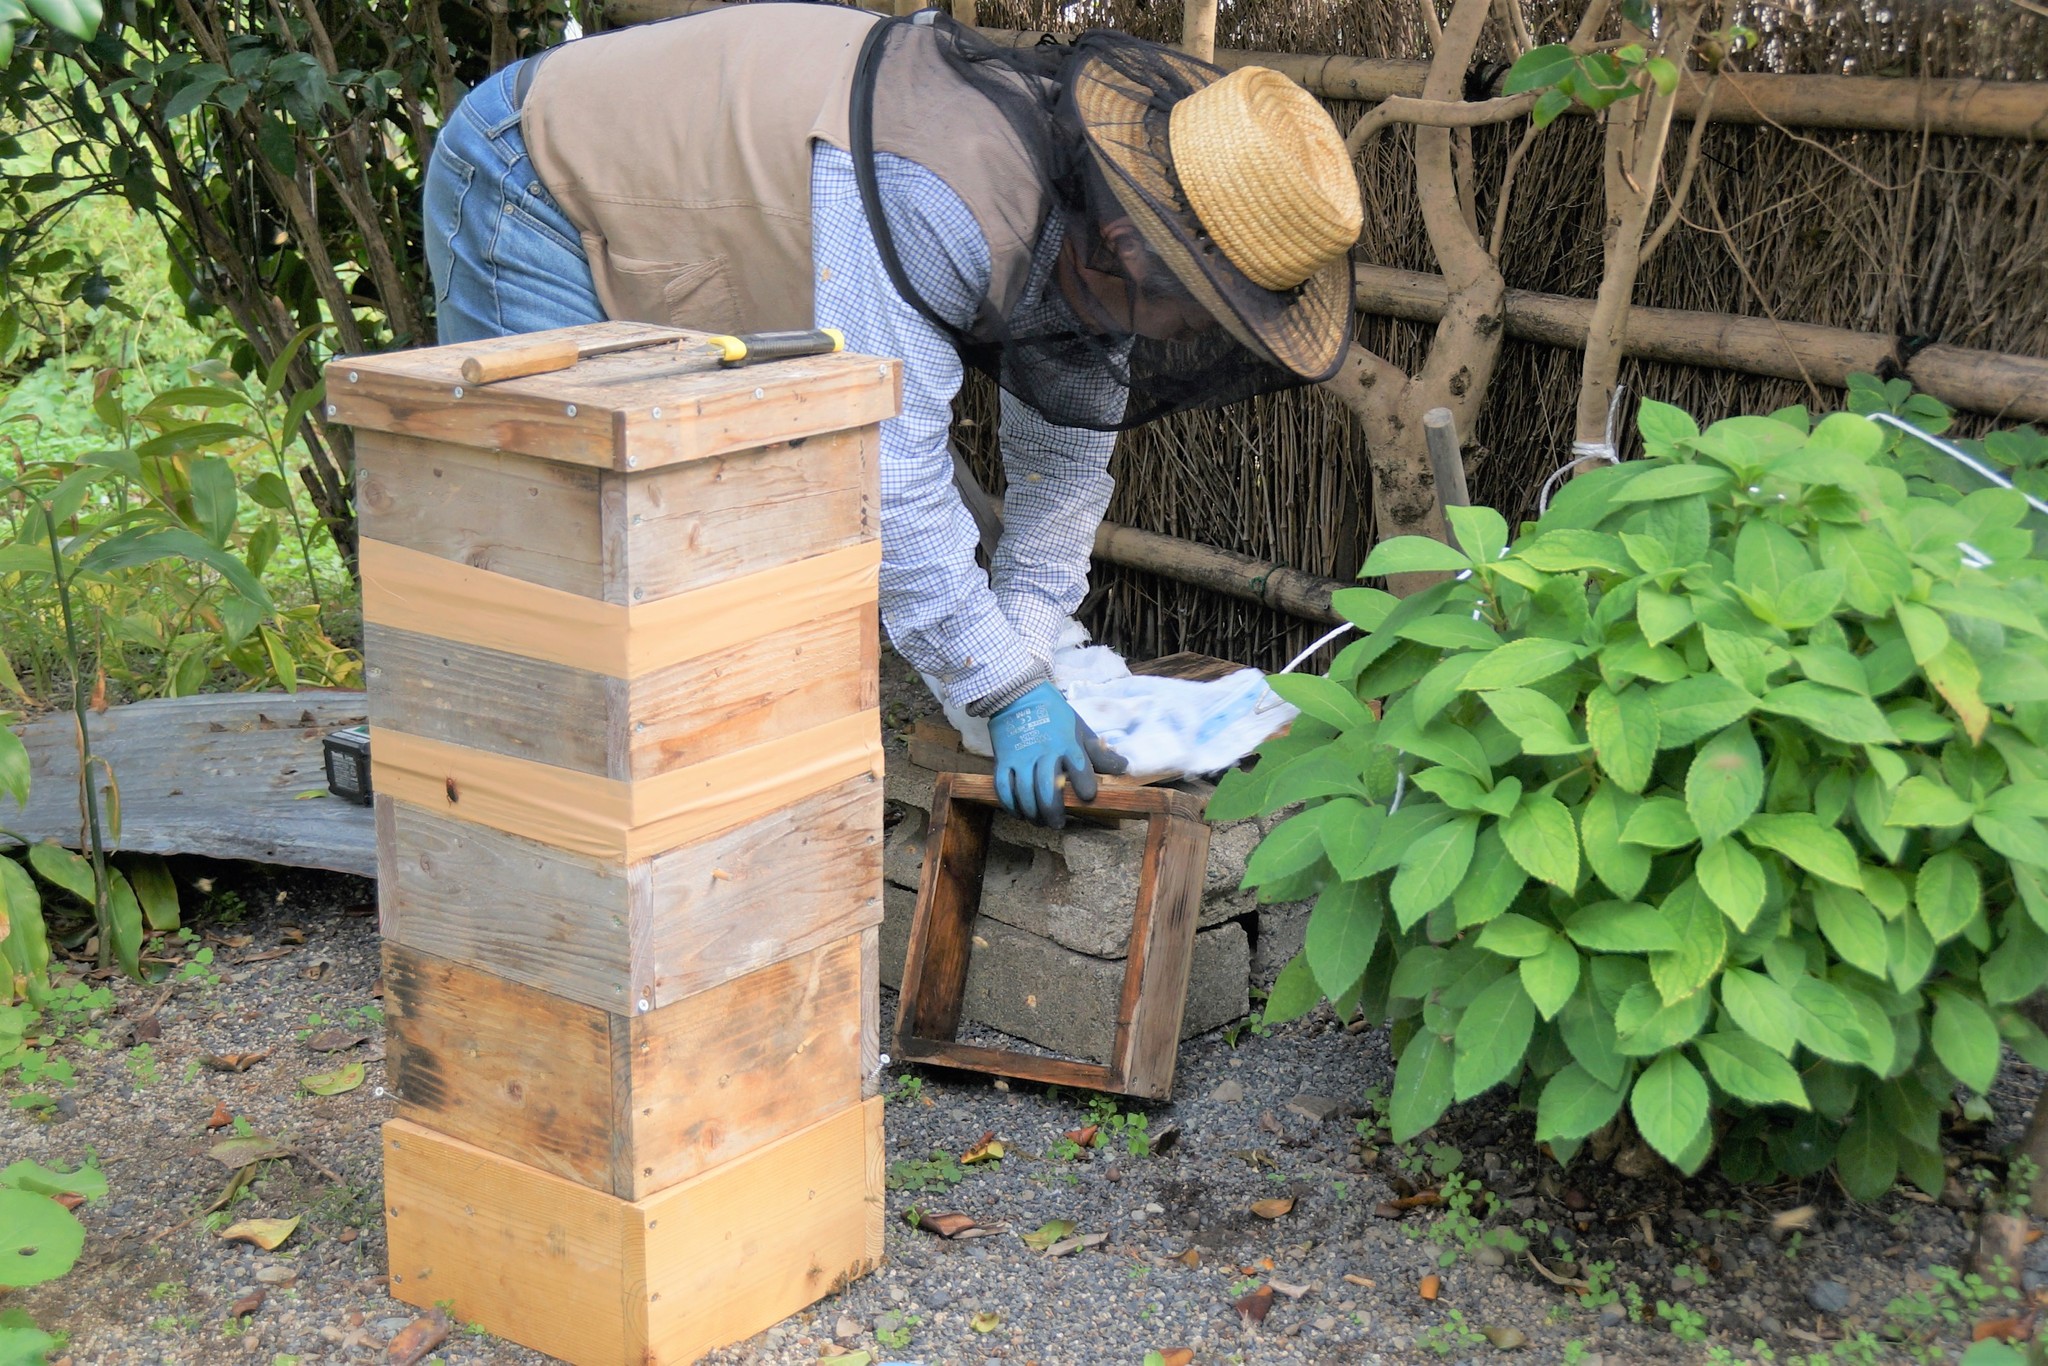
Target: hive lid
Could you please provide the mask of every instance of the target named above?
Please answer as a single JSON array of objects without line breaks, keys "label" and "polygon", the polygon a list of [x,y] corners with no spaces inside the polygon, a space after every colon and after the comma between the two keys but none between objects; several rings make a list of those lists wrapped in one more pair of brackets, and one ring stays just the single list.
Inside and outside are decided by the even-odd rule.
[{"label": "hive lid", "polygon": [[[518,337],[336,359],[325,368],[327,418],[351,426],[621,471],[643,470],[876,423],[896,415],[900,405],[900,362],[846,352],[721,370],[680,354],[677,344],[703,340],[711,334],[637,323],[607,322]],[[572,368],[476,385],[463,379],[462,363],[544,339],[573,339],[581,357]]]}]

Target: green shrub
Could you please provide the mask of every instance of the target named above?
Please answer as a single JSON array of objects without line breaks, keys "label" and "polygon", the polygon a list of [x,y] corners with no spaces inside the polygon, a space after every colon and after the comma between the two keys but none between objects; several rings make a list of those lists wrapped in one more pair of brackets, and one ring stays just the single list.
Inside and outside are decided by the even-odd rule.
[{"label": "green shrub", "polygon": [[[2048,1041],[2011,1008],[2048,980],[2048,576],[2019,493],[1934,483],[1913,441],[1853,413],[1733,418],[1702,432],[1676,408],[1646,402],[1638,418],[1648,456],[1576,479],[1513,544],[1502,516],[1484,507],[1451,510],[1458,548],[1407,537],[1376,547],[1363,574],[1444,571],[1461,576],[1399,601],[1367,587],[1339,592],[1336,606],[1367,633],[1338,654],[1328,675],[1273,679],[1303,717],[1216,791],[1210,815],[1228,819],[1304,805],[1265,837],[1246,871],[1264,901],[1316,897],[1305,949],[1276,986],[1268,1017],[1301,1012],[1322,996],[1390,1025],[1399,1059],[1389,1119],[1397,1143],[1436,1123],[1450,1105],[1508,1083],[1536,1113],[1537,1136],[1562,1160],[1624,1110],[1655,1150],[1690,1174],[1716,1149],[1735,1179],[1836,1169],[1857,1196],[1881,1194],[1900,1172],[1929,1192],[1942,1185],[1938,1122],[1955,1084],[1986,1092],[2005,1043],[2048,1065]],[[1896,407],[1903,396],[1865,385],[1859,407]],[[2015,438],[2036,464],[2043,442],[2030,431]]]}]

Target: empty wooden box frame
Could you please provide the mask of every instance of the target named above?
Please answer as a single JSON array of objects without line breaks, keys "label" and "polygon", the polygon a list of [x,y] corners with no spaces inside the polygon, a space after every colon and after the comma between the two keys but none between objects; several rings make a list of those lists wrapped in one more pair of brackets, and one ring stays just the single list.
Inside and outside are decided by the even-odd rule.
[{"label": "empty wooden box frame", "polygon": [[1114,821],[1146,820],[1148,833],[1111,1058],[1103,1065],[961,1043],[957,1037],[996,801],[993,779],[979,774],[941,773],[935,780],[920,891],[909,940],[894,1040],[896,1058],[1152,1099],[1169,1097],[1206,873],[1209,836],[1201,798],[1179,791],[1104,778],[1094,803],[1067,802],[1070,815]]}]

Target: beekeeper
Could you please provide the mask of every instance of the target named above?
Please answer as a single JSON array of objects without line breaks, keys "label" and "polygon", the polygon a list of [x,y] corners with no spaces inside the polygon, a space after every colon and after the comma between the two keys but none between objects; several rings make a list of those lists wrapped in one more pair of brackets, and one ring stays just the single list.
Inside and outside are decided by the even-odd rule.
[{"label": "beekeeper", "polygon": [[[1004,49],[934,11],[894,20],[835,5],[754,3],[579,39],[503,69],[465,98],[437,139],[425,186],[426,245],[444,344],[618,318],[722,332],[837,327],[852,350],[904,360],[903,411],[881,427],[881,619],[895,649],[971,715],[989,718],[999,797],[1013,813],[1055,827],[1064,819],[1059,777],[1091,800],[1097,771],[1120,771],[1049,679],[1054,634],[1084,596],[1092,539],[1113,491],[1107,467],[1117,431],[1169,414],[1329,378],[1348,341],[1353,295],[1347,254],[1362,225],[1358,185],[1334,125],[1314,99],[1271,69],[1220,70],[1177,51],[1113,32],[1089,32],[1070,45]],[[999,382],[1006,528],[986,573],[976,564],[977,530],[954,485],[948,436],[953,402],[969,364]]]}]

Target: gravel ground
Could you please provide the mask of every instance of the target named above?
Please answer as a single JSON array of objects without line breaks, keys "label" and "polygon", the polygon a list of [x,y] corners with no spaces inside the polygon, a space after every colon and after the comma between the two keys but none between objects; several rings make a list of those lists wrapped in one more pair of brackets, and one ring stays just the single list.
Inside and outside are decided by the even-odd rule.
[{"label": "gravel ground", "polygon": [[[1086,1096],[899,1069],[888,1075],[889,1263],[876,1275],[711,1361],[809,1364],[835,1348],[924,1363],[1137,1364],[1148,1348],[1192,1347],[1197,1363],[1467,1362],[1496,1354],[1484,1330],[1523,1334],[1525,1360],[1560,1361],[1574,1341],[1606,1363],[1707,1358],[1656,1317],[1655,1302],[1685,1303],[1711,1337],[1744,1355],[1754,1334],[1771,1336],[1782,1356],[1886,1323],[1886,1303],[1915,1289],[1941,1296],[1929,1272],[1967,1257],[1967,1212],[1897,1194],[1859,1208],[1823,1183],[1739,1193],[1709,1179],[1680,1184],[1658,1170],[1630,1180],[1630,1155],[1561,1172],[1529,1149],[1529,1120],[1496,1101],[1466,1107],[1408,1150],[1383,1145],[1366,1100],[1391,1074],[1382,1037],[1343,1030],[1324,1013],[1260,1035],[1206,1035],[1183,1046],[1174,1103],[1142,1109],[1151,1135],[1178,1130],[1162,1154],[1132,1155],[1129,1117],[1117,1142],[1062,1159],[1061,1136],[1091,1120]],[[376,1128],[387,1115],[369,885],[351,878],[186,863],[181,877],[210,876],[214,896],[180,955],[214,950],[170,989],[109,981],[113,1005],[74,1015],[58,1054],[78,1069],[54,1110],[10,1109],[0,1136],[5,1154],[67,1165],[97,1153],[111,1193],[80,1211],[90,1233],[81,1266],[61,1281],[8,1297],[48,1327],[68,1330],[72,1363],[368,1362],[414,1314],[385,1294]],[[1615,1261],[1612,1282],[1638,1287],[1648,1320],[1581,1303],[1524,1262],[1466,1242],[1440,1207],[1382,1218],[1375,1208],[1456,1168],[1500,1200],[1496,1224],[1543,1218],[1570,1247],[1538,1242],[1552,1271]],[[218,1238],[200,1217],[231,1176],[205,1156],[215,1104],[298,1154],[271,1165],[228,1213],[303,1221],[276,1253]],[[2009,1138],[2032,1078],[2013,1074],[1996,1098],[2003,1126],[1953,1136],[1964,1167],[1952,1199],[1972,1204],[1971,1164]],[[537,1354],[459,1330],[437,1353],[446,1364],[543,1362]],[[1104,1241],[1054,1258],[1031,1249],[1020,1236],[1058,1219]],[[949,1241],[909,1226],[910,1210],[962,1213],[1000,1234]],[[1008,1146],[1003,1162],[959,1168],[957,1184],[921,1164],[937,1152],[956,1158],[991,1132]],[[365,1084],[331,1099],[305,1095],[298,1081],[348,1060],[365,1065]],[[1278,1289],[1262,1325],[1248,1328],[1233,1302],[1267,1283]],[[1815,1206],[1796,1238],[1769,1233],[1771,1213]],[[213,1071],[203,1059],[263,1053],[245,1072]],[[267,1297],[244,1321],[230,1321],[231,1306],[260,1287]],[[1955,1347],[1973,1318],[2007,1311],[1963,1305]],[[1259,1202],[1292,1199],[1278,1218],[1253,1213]],[[1420,1292],[1432,1271],[1442,1283],[1433,1303]],[[338,1053],[309,1046],[364,1037]]]}]

